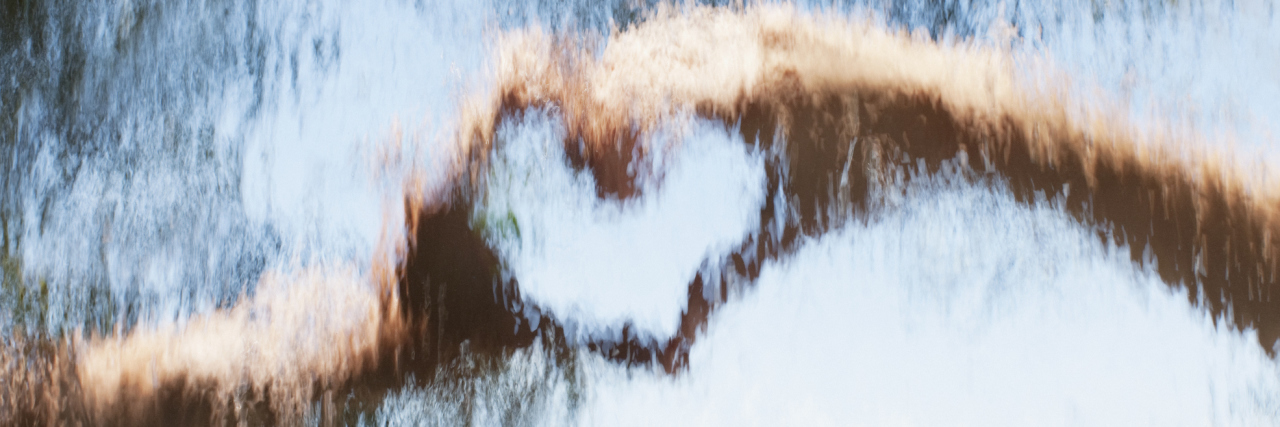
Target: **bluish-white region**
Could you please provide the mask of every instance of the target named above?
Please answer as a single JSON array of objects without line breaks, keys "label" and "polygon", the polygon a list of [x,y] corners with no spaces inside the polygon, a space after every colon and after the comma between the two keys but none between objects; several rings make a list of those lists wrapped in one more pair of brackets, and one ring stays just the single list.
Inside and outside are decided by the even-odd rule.
[{"label": "bluish-white region", "polygon": [[432,144],[443,143],[460,88],[481,83],[476,76],[484,58],[486,11],[477,4],[439,2],[424,10],[409,2],[388,1],[369,4],[361,2],[336,2],[316,4],[304,12],[292,11],[285,13],[306,17],[297,21],[321,23],[304,26],[285,21],[282,40],[297,40],[300,46],[291,56],[279,55],[274,66],[291,71],[282,74],[275,103],[246,140],[243,193],[249,216],[274,223],[292,244],[324,254],[335,252],[342,258],[367,258],[384,227],[385,213],[401,214],[402,188],[377,181],[380,154],[394,144],[417,144],[420,150],[406,149],[408,156],[423,156],[419,165],[429,165]]},{"label": "bluish-white region", "polygon": [[[1068,92],[1093,107],[1119,108],[1132,116],[1140,126],[1157,129],[1171,128],[1203,136],[1196,141],[1234,150],[1238,160],[1254,167],[1259,154],[1270,164],[1280,160],[1280,102],[1280,54],[1280,10],[1273,2],[1258,0],[1187,2],[1082,2],[1057,1],[989,2],[900,5],[902,25],[912,28],[928,27],[944,8],[951,11],[949,27],[939,35],[942,43],[958,43],[969,37],[978,44],[1002,47],[1021,57],[1028,82],[1034,86],[1042,74],[1038,68],[1045,65],[1070,77]],[[858,12],[881,16],[886,12],[873,5]],[[958,29],[972,30],[972,34],[957,36]]]},{"label": "bluish-white region", "polygon": [[937,179],[912,186],[913,195],[898,210],[866,226],[854,225],[806,243],[792,262],[766,266],[757,289],[719,311],[690,355],[690,372],[677,378],[626,374],[606,363],[598,363],[585,424],[836,425],[858,424],[955,425],[1270,425],[1280,417],[1280,372],[1250,333],[1240,334],[1215,324],[1204,311],[1187,305],[1185,292],[1169,290],[1153,271],[1135,268],[1126,248],[1106,244],[1049,202],[1024,208],[1007,192]]},{"label": "bluish-white region", "polygon": [[650,160],[632,166],[638,176],[662,176],[641,179],[643,192],[634,201],[599,200],[594,179],[588,171],[573,171],[563,150],[563,129],[543,113],[533,112],[518,124],[505,126],[498,134],[502,149],[490,175],[483,214],[500,221],[510,215],[518,224],[519,235],[497,239],[498,247],[527,300],[577,326],[584,333],[631,323],[637,332],[666,337],[674,333],[687,301],[689,284],[704,260],[717,260],[757,228],[764,195],[763,156],[750,150],[732,130],[711,122],[695,121],[685,132],[660,132],[652,137]]}]

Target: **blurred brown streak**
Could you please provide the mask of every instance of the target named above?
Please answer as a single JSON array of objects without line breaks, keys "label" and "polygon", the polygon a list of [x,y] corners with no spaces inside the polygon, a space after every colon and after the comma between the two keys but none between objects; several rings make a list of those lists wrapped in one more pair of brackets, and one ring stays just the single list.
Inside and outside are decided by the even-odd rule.
[{"label": "blurred brown streak", "polygon": [[[1095,183],[1089,184],[1084,158],[1066,150],[1055,153],[1052,166],[1034,156],[1024,129],[1016,129],[1012,119],[997,123],[961,124],[931,96],[862,92],[854,94],[831,94],[823,98],[775,96],[764,102],[744,101],[741,117],[719,117],[730,123],[740,119],[742,136],[749,143],[758,139],[765,149],[775,144],[772,130],[782,128],[788,155],[776,161],[788,164],[783,190],[799,212],[799,232],[807,237],[823,233],[834,220],[826,214],[833,203],[829,195],[840,193],[831,183],[838,182],[854,137],[864,142],[851,155],[854,167],[848,167],[852,216],[867,215],[869,182],[864,170],[887,174],[886,167],[910,168],[922,159],[930,172],[938,171],[943,161],[954,159],[963,151],[973,172],[998,172],[1021,203],[1034,202],[1039,191],[1046,200],[1063,199],[1068,212],[1084,224],[1097,228],[1100,238],[1128,245],[1133,262],[1142,265],[1152,260],[1160,277],[1173,288],[1185,287],[1193,305],[1200,300],[1215,318],[1226,317],[1236,329],[1257,328],[1259,344],[1274,357],[1272,346],[1280,335],[1280,301],[1269,301],[1275,282],[1275,243],[1269,239],[1278,226],[1246,200],[1244,194],[1233,194],[1216,181],[1203,184],[1194,181],[1186,171],[1154,168],[1129,158],[1101,158],[1090,165]],[[774,259],[795,249],[788,235],[771,247],[767,231],[757,240],[755,252]],[[774,219],[775,207],[767,205],[761,210],[761,230]],[[738,266],[739,275],[754,280],[759,265]],[[1038,129],[1043,138],[1070,138],[1066,132]],[[779,181],[778,167],[770,162],[770,186]],[[736,259],[751,248],[747,244],[725,259]],[[1079,147],[1083,144],[1050,144],[1054,147]],[[1197,253],[1202,257],[1200,271],[1195,266]]]},{"label": "blurred brown streak", "polygon": [[[765,263],[793,255],[801,237],[815,237],[846,221],[872,218],[878,211],[873,190],[895,171],[911,171],[922,161],[928,174],[937,172],[945,161],[965,160],[973,178],[999,174],[1018,201],[1032,204],[1038,198],[1061,201],[1072,217],[1097,230],[1100,239],[1128,245],[1133,262],[1142,265],[1153,260],[1159,276],[1172,287],[1187,287],[1190,301],[1198,305],[1202,287],[1204,307],[1216,318],[1225,317],[1237,328],[1256,327],[1260,344],[1269,353],[1280,332],[1280,302],[1270,303],[1276,249],[1267,237],[1277,226],[1246,202],[1243,195],[1228,192],[1215,181],[1198,184],[1187,171],[1153,167],[1135,159],[1113,156],[1090,161],[1070,148],[1087,146],[1068,130],[1049,126],[1036,130],[1038,137],[1058,140],[1038,147],[1058,147],[1054,153],[1036,152],[1017,120],[1007,119],[986,123],[964,123],[947,110],[937,96],[857,88],[814,95],[783,84],[773,91],[741,100],[735,114],[723,114],[704,107],[699,114],[738,126],[744,143],[765,154],[766,193],[758,227],[730,253],[708,260],[689,284],[688,301],[675,337],[637,338],[628,325],[619,325],[623,339],[589,341],[585,346],[611,360],[630,365],[660,364],[669,373],[678,373],[687,363],[687,353],[712,313],[731,296],[752,287]],[[602,133],[613,141],[583,141],[591,132],[570,132],[563,141],[570,166],[594,175],[599,198],[621,201],[636,197],[642,190],[627,171],[640,135],[620,131]],[[537,333],[564,334],[554,317],[543,315],[540,332],[487,336],[489,329],[512,331],[520,315],[510,310],[523,306],[515,280],[501,286],[487,279],[474,282],[477,289],[504,289],[508,293],[506,309],[468,309],[486,315],[441,332],[445,348],[473,338],[491,350],[526,346]],[[468,307],[498,302],[478,293],[465,297]],[[465,192],[459,192],[452,209],[469,209]],[[505,104],[499,123],[523,111]],[[406,269],[410,283],[419,280],[414,266]],[[467,263],[437,263],[433,271]],[[772,226],[782,214],[788,215],[781,228]],[[491,255],[474,257],[496,266]],[[440,241],[419,234],[417,242]],[[1196,254],[1201,254],[1202,269],[1195,268]],[[402,285],[402,292],[412,295],[417,292]],[[788,205],[776,206],[779,195]]]},{"label": "blurred brown streak", "polygon": [[[870,221],[880,211],[875,189],[886,190],[883,177],[924,164],[927,174],[939,171],[945,161],[966,158],[973,180],[998,174],[1021,203],[1058,199],[1079,222],[1096,229],[1100,240],[1126,244],[1136,265],[1154,259],[1159,276],[1172,287],[1187,287],[1190,303],[1203,305],[1213,316],[1227,318],[1235,328],[1256,327],[1260,345],[1269,352],[1280,333],[1280,301],[1270,303],[1276,250],[1269,238],[1277,226],[1237,194],[1193,181],[1185,171],[1153,168],[1132,159],[1102,158],[1091,164],[1067,148],[1054,153],[1052,166],[1035,153],[1015,120],[962,124],[935,96],[854,89],[817,96],[781,89],[775,93],[741,101],[737,114],[717,114],[705,108],[700,114],[738,126],[744,143],[765,154],[766,192],[758,226],[732,252],[707,260],[689,284],[688,301],[674,337],[639,336],[629,324],[614,326],[620,334],[574,342],[566,338],[563,324],[553,315],[528,307],[515,278],[504,278],[499,257],[469,221],[475,203],[470,185],[459,182],[447,201],[424,208],[415,227],[414,246],[398,273],[402,313],[413,325],[403,341],[386,344],[376,364],[333,389],[315,386],[315,398],[374,403],[413,378],[422,384],[440,380],[440,369],[465,356],[477,364],[497,360],[540,339],[556,360],[568,360],[576,347],[628,366],[657,366],[677,375],[687,367],[689,351],[717,308],[754,286],[764,265],[794,255],[802,238],[818,236],[847,221]],[[251,407],[231,408],[197,384],[167,384],[156,402],[132,402],[118,414],[107,414],[106,423],[151,424],[250,421],[256,424],[276,424],[274,411],[265,400]],[[564,140],[569,165],[596,177],[599,198],[622,202],[641,194],[629,169],[639,134],[612,132],[613,141],[582,141],[583,136],[571,133]],[[1049,128],[1037,130],[1043,138],[1073,138],[1069,132]],[[522,110],[508,105],[499,121],[509,119]],[[585,152],[581,147],[614,147],[600,152]],[[1079,147],[1085,144],[1064,142],[1053,147]],[[773,224],[786,211],[782,227]],[[1203,268],[1194,266],[1199,254]]]}]

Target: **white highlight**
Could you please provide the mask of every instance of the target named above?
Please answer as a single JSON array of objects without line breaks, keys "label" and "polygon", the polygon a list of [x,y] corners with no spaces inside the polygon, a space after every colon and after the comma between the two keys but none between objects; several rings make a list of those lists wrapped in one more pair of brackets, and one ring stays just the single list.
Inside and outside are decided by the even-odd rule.
[{"label": "white highlight", "polygon": [[486,214],[501,219],[509,212],[518,222],[521,238],[500,240],[502,250],[527,300],[549,309],[562,319],[583,325],[585,329],[620,326],[631,321],[637,330],[663,337],[674,334],[687,299],[688,286],[703,261],[728,251],[759,223],[758,209],[764,196],[763,160],[720,125],[698,121],[685,137],[697,139],[697,144],[653,143],[668,150],[652,156],[660,163],[651,166],[663,176],[660,183],[649,185],[640,198],[624,203],[597,200],[594,180],[588,172],[576,173],[569,167],[561,145],[563,131],[540,114],[531,113],[524,123],[500,131],[499,138],[508,137],[489,181]]},{"label": "white highlight", "polygon": [[630,375],[603,361],[591,367],[593,398],[580,421],[587,425],[838,425],[857,424],[880,425],[1155,425],[1274,424],[1280,416],[1280,372],[1249,335],[1214,326],[1206,314],[1188,306],[1184,292],[1171,292],[1153,272],[1135,270],[1124,249],[1101,244],[1092,233],[1052,206],[1021,207],[1006,193],[937,181],[917,188],[901,210],[866,227],[853,226],[806,244],[792,262],[765,267],[758,288],[715,314],[708,333],[692,350],[689,373],[674,380],[663,376]]},{"label": "white highlight", "polygon": [[[466,4],[436,3],[428,10],[415,8],[412,3],[391,1],[375,6],[359,3],[334,2],[303,7],[278,5],[281,10],[263,14],[267,20],[276,15],[306,18],[280,21],[287,23],[279,30],[283,45],[268,68],[279,69],[274,95],[278,101],[247,138],[242,189],[249,217],[274,223],[294,248],[315,254],[366,259],[380,235],[387,200],[398,214],[403,190],[397,181],[388,186],[373,179],[382,165],[374,157],[388,144],[401,144],[400,126],[419,132],[441,126],[454,106],[451,96],[467,75],[479,68],[484,50],[484,11]],[[416,157],[436,154],[431,152],[409,152]]]}]

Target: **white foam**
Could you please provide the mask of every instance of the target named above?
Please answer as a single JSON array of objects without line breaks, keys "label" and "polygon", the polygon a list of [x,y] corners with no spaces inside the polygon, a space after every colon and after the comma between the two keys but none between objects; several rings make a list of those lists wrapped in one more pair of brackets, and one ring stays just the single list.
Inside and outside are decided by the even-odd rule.
[{"label": "white foam", "polygon": [[666,175],[648,187],[638,199],[625,204],[597,199],[594,180],[588,172],[575,173],[569,166],[561,144],[564,132],[540,113],[531,113],[521,125],[507,127],[499,137],[508,139],[491,176],[486,214],[500,220],[509,213],[517,220],[520,238],[500,240],[500,247],[526,298],[564,319],[589,329],[616,327],[631,321],[638,331],[667,336],[674,333],[687,300],[688,286],[702,261],[728,251],[758,225],[758,210],[764,195],[763,157],[748,152],[747,147],[720,125],[698,122],[682,144],[669,144],[671,151],[654,156],[660,161],[667,157],[666,163],[653,166]]},{"label": "white foam", "polygon": [[438,128],[455,107],[452,96],[480,67],[484,52],[485,6],[450,2],[434,3],[428,11],[406,2],[389,1],[376,4],[337,2],[307,6],[305,11],[290,10],[291,5],[278,5],[284,11],[263,13],[269,17],[276,13],[293,18],[280,28],[282,44],[296,56],[296,79],[289,52],[278,55],[273,66],[279,69],[277,103],[247,139],[242,189],[250,217],[268,220],[282,230],[288,244],[365,259],[382,232],[384,200],[402,198],[399,185],[383,192],[370,169],[374,153],[393,140],[396,126],[417,133]]},{"label": "white foam", "polygon": [[673,379],[660,375],[622,373],[620,368],[601,361],[589,366],[591,397],[579,420],[588,425],[771,425],[788,424],[1021,425],[1029,424],[1138,425],[1273,424],[1280,416],[1280,372],[1252,337],[1214,326],[1206,315],[1188,306],[1184,292],[1171,292],[1153,272],[1135,270],[1124,249],[1104,245],[1060,210],[1042,205],[1029,209],[1018,206],[1009,195],[967,186],[944,185],[918,192],[899,212],[865,227],[855,225],[806,244],[791,263],[766,265],[757,289],[713,315],[707,336],[692,348],[689,372]]},{"label": "white foam", "polygon": [[[58,129],[27,129],[40,142],[33,151],[29,174],[22,182],[22,256],[27,277],[49,279],[52,320],[68,313],[72,327],[92,307],[108,310],[104,301],[76,302],[88,288],[107,288],[118,308],[137,304],[143,313],[163,319],[205,310],[252,287],[264,267],[294,265],[293,260],[360,264],[369,260],[386,222],[400,222],[403,187],[376,180],[374,154],[393,139],[396,122],[409,131],[434,131],[452,115],[455,94],[482,66],[490,3],[435,1],[428,8],[405,1],[355,2],[333,1],[218,7],[169,2],[138,10],[131,4],[84,8],[82,16],[70,17],[96,29],[85,34],[86,74],[66,108],[101,111],[109,118],[87,141],[67,141]],[[48,116],[63,112],[45,104],[38,91],[21,113],[35,126],[60,122]],[[71,146],[96,144],[104,149],[84,153]],[[122,49],[117,38],[138,45]]]}]

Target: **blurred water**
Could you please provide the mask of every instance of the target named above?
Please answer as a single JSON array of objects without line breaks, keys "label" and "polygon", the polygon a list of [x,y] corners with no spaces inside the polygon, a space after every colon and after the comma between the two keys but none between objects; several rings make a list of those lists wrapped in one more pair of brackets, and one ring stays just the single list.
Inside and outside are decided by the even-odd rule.
[{"label": "blurred water", "polygon": [[[0,329],[56,338],[81,325],[105,330],[155,327],[231,306],[249,295],[264,272],[335,263],[366,271],[387,224],[403,224],[401,171],[376,161],[384,147],[403,141],[411,166],[438,180],[452,151],[434,145],[450,132],[460,96],[489,89],[491,40],[503,30],[534,26],[578,34],[628,28],[656,6],[647,2],[439,1],[178,2],[136,1],[93,3],[50,0],[6,2],[0,24],[0,122],[4,237]],[[998,180],[975,186],[942,178],[917,184],[904,206],[868,223],[850,223],[809,242],[793,258],[764,266],[759,286],[711,316],[706,338],[692,347],[688,372],[676,377],[612,364],[589,352],[575,352],[573,376],[534,348],[518,351],[496,372],[463,371],[456,383],[405,388],[360,414],[364,422],[522,424],[1027,423],[1268,424],[1277,416],[1275,363],[1249,337],[1219,325],[1146,270],[1047,202],[1029,207],[1016,204]],[[534,117],[502,134],[517,148],[504,151],[484,212],[518,223],[518,237],[492,239],[529,299],[577,329],[606,335],[624,321],[659,338],[676,330],[690,277],[706,259],[725,253],[757,219],[753,212],[763,199],[760,154],[734,144],[738,130],[699,122],[684,144],[663,153],[663,179],[645,183],[651,191],[630,204],[594,199],[589,175],[572,170],[563,159],[554,123]],[[1099,105],[1121,104],[1146,127],[1189,127],[1266,171],[1275,163],[1274,125],[1280,122],[1280,16],[1269,2],[919,2],[812,2],[801,7],[905,30],[947,44],[969,39],[1014,50],[1032,83],[1049,67],[1070,75],[1077,95]]]}]

